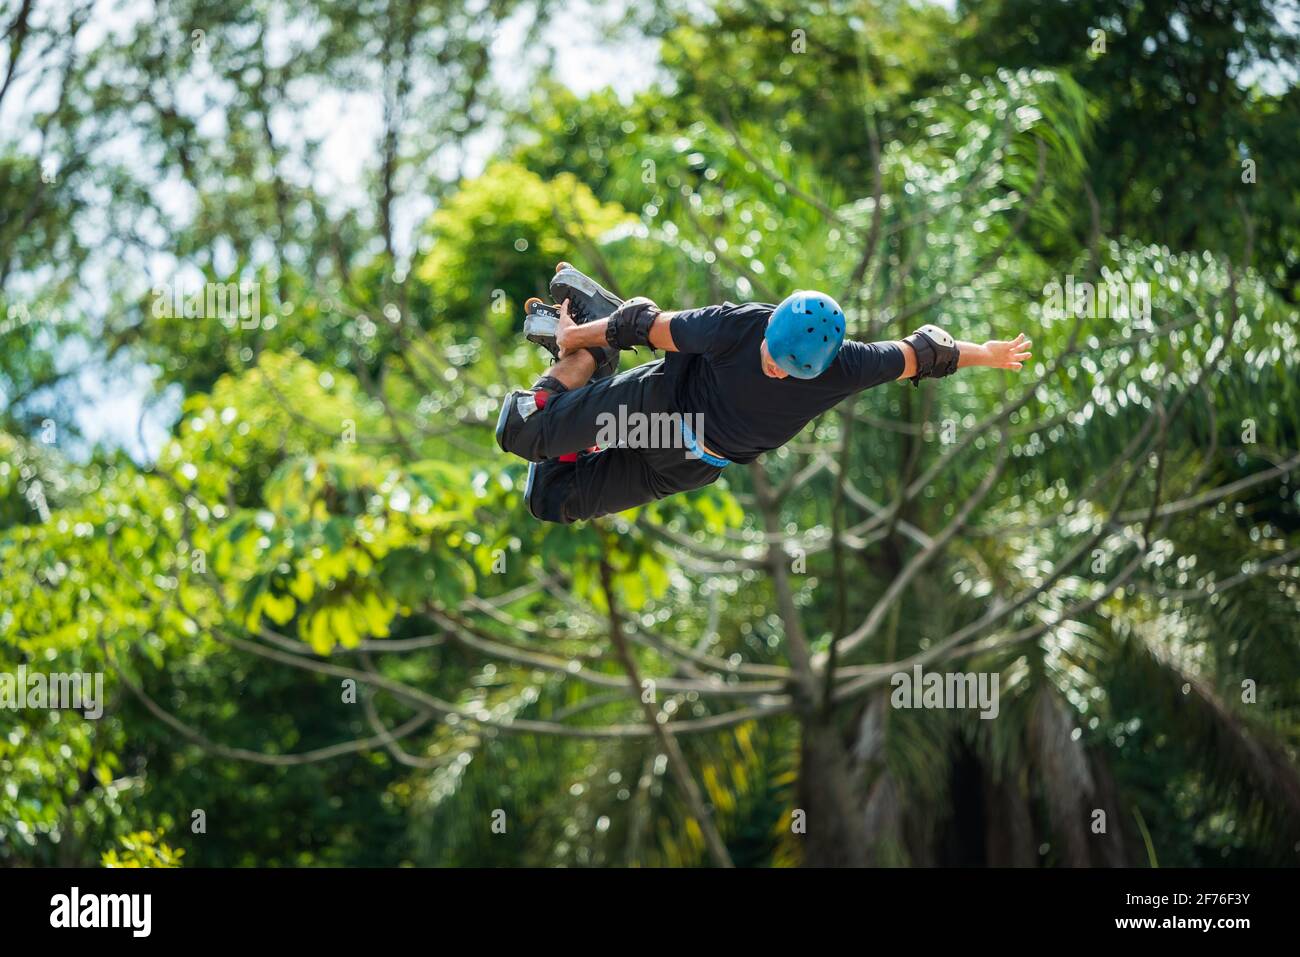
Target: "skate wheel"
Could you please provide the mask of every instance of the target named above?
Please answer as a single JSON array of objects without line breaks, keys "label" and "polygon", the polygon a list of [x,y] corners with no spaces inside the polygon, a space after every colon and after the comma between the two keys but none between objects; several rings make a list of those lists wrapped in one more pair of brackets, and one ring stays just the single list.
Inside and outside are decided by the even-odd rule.
[{"label": "skate wheel", "polygon": [[570,263],[562,261],[557,264],[556,273],[558,273],[566,268],[573,268]]},{"label": "skate wheel", "polygon": [[535,305],[545,305],[545,301],[539,297],[531,297],[525,301],[525,313],[528,314],[533,313]]}]

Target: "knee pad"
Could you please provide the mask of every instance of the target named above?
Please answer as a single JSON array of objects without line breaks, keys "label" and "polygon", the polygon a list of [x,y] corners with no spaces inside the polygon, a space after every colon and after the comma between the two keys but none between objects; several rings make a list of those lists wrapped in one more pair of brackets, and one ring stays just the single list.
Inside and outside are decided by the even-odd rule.
[{"label": "knee pad", "polygon": [[502,450],[519,456],[531,462],[539,462],[544,458],[540,450],[542,439],[541,423],[537,416],[545,404],[546,392],[539,392],[518,390],[507,394],[498,417],[495,433],[497,443]]},{"label": "knee pad", "polygon": [[[570,390],[563,382],[548,374],[544,374],[536,381],[532,387],[532,391],[544,390],[554,395],[558,395]],[[541,408],[545,406],[545,397],[539,397],[538,402],[538,407]]]},{"label": "knee pad", "polygon": [[574,485],[573,464],[554,460],[530,464],[524,492],[525,503],[531,515],[541,521],[565,524],[570,524],[574,521],[567,516],[565,506]]}]

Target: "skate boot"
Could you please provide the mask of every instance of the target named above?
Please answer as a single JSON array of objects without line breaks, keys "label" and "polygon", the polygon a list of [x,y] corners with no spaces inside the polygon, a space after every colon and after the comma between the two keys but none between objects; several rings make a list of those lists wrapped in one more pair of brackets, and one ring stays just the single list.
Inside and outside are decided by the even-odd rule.
[{"label": "skate boot", "polygon": [[[569,314],[578,325],[606,318],[620,306],[623,301],[567,262],[560,262],[550,283],[550,293],[553,301],[559,304],[569,300]],[[613,375],[617,372],[619,361],[619,351],[611,347],[588,349],[596,360],[596,368],[591,381],[597,381]]]},{"label": "skate boot", "polygon": [[[559,307],[545,302],[538,297],[528,299],[525,305],[526,315],[524,323],[524,335],[527,340],[541,346],[555,359],[559,359],[559,349],[556,337],[559,319]],[[618,370],[618,351],[608,347],[588,348],[597,362],[591,381],[595,381],[609,377]]]},{"label": "skate boot", "polygon": [[562,303],[568,298],[570,314],[576,323],[581,324],[606,318],[624,302],[567,262],[560,262],[550,283],[550,293],[554,303]]},{"label": "skate boot", "polygon": [[556,341],[556,334],[559,318],[559,308],[533,296],[525,304],[524,336],[527,340],[541,346],[556,360],[559,356],[559,348]]}]

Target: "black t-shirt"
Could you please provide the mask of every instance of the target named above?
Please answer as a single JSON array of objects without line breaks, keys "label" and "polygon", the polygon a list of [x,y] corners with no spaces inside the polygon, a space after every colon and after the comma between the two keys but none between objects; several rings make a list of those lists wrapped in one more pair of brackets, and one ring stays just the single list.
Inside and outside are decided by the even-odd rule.
[{"label": "black t-shirt", "polygon": [[702,413],[704,433],[699,440],[718,454],[738,463],[750,462],[763,452],[782,446],[818,415],[858,391],[899,378],[905,365],[901,349],[890,343],[867,344],[846,340],[829,368],[815,379],[773,378],[763,372],[760,348],[774,305],[761,303],[725,303],[677,313],[670,320],[671,335],[679,352],[666,355],[665,369],[674,379],[676,403],[681,413]]}]

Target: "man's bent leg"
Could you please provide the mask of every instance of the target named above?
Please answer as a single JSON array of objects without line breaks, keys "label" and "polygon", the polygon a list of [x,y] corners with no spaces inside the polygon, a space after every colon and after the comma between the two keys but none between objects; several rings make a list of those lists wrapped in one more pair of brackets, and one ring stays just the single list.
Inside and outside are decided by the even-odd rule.
[{"label": "man's bent leg", "polygon": [[563,385],[565,389],[572,390],[580,388],[588,383],[596,368],[596,361],[587,350],[580,350],[556,361],[538,381],[533,388],[545,387],[541,384],[549,379],[557,381]]},{"label": "man's bent leg", "polygon": [[569,524],[623,511],[655,501],[674,493],[696,489],[715,482],[722,470],[699,461],[679,461],[663,471],[656,467],[657,456],[630,449],[611,448],[599,452],[580,454],[575,462],[548,461],[530,466],[529,481],[525,494],[530,512],[540,520]]},{"label": "man's bent leg", "polygon": [[[663,361],[659,360],[629,370],[614,377],[597,381],[576,389],[554,392],[554,384],[528,391],[516,391],[507,395],[498,420],[496,435],[500,448],[535,463],[566,454],[584,451],[596,444],[611,422],[625,421],[630,412],[651,413],[666,410],[670,398],[664,382]],[[611,444],[607,434],[603,444]]]},{"label": "man's bent leg", "polygon": [[531,461],[541,461],[516,450],[518,441],[513,437],[519,430],[519,422],[528,420],[535,411],[543,409],[551,397],[583,387],[589,382],[596,368],[595,358],[588,352],[584,350],[559,359],[527,390],[516,390],[507,394],[496,425],[496,439],[502,450],[514,452]]},{"label": "man's bent leg", "polygon": [[575,462],[548,461],[531,465],[525,495],[530,513],[539,520],[567,524],[623,510],[655,500],[658,496],[652,487],[647,467],[639,454],[628,449],[608,449],[599,452],[580,454]]}]

